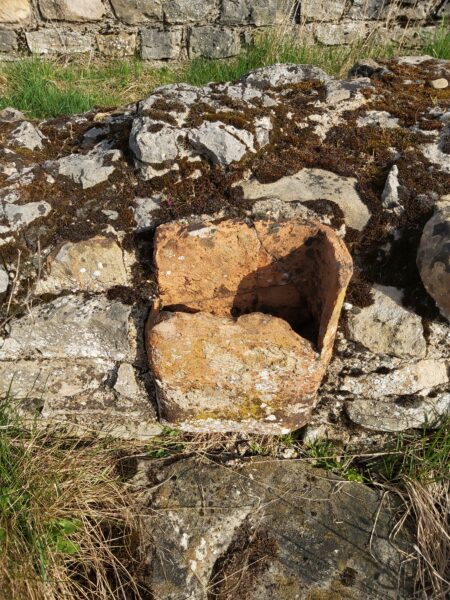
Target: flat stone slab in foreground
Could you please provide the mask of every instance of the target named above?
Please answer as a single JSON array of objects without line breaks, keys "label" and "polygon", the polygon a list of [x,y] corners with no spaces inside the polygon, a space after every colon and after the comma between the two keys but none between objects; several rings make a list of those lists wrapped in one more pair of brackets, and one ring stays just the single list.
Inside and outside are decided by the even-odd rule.
[{"label": "flat stone slab in foreground", "polygon": [[300,461],[253,460],[242,462],[213,462],[207,459],[193,458],[161,466],[161,461],[141,461],[131,483],[143,496],[145,506],[151,506],[148,518],[148,580],[155,597],[167,600],[208,600],[212,598],[244,600],[405,600],[413,597],[413,563],[407,560],[410,546],[403,530],[393,538],[391,534],[395,522],[388,497],[360,483],[341,481],[321,470],[310,468]]},{"label": "flat stone slab in foreground", "polygon": [[317,223],[294,221],[282,222],[225,220],[194,225],[179,221],[159,227],[156,234],[155,256],[159,293],[148,323],[147,346],[151,367],[155,378],[161,414],[164,419],[187,431],[242,431],[277,434],[297,429],[307,423],[320,384],[331,356],[340,312],[346,288],[352,273],[352,262],[344,244],[330,228]]}]

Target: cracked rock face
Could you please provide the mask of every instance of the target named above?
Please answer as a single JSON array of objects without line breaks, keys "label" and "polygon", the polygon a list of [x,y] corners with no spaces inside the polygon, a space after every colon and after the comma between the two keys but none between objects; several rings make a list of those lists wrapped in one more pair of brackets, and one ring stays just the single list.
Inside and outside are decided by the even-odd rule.
[{"label": "cracked rock face", "polygon": [[[199,458],[191,458],[155,468],[147,461],[140,461],[130,485],[152,506],[152,514],[147,519],[147,547],[143,549],[151,567],[153,592],[158,598],[207,600],[213,594],[219,598],[266,600],[275,597],[279,600],[333,598],[359,600],[406,600],[412,597],[413,578],[401,550],[408,552],[411,543],[403,529],[392,543],[393,513],[386,502],[381,505],[381,494],[360,483],[338,481],[322,470],[311,469],[302,461],[245,461],[238,465]],[[372,552],[360,551],[370,547]]]},{"label": "cracked rock face", "polygon": [[266,433],[285,432],[299,428],[307,422],[319,385],[331,356],[334,338],[345,291],[352,272],[351,259],[342,241],[328,228],[319,224],[295,221],[283,222],[255,221],[252,226],[242,221],[228,220],[217,223],[174,223],[159,227],[156,233],[155,264],[158,270],[159,297],[148,322],[147,347],[156,384],[161,412],[166,420],[188,430],[236,430]]}]

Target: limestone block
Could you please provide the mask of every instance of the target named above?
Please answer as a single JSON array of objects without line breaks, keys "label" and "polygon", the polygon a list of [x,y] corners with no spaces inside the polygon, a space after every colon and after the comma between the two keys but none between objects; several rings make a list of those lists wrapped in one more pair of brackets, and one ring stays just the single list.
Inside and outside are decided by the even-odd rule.
[{"label": "limestone block", "polygon": [[0,122],[6,122],[11,123],[19,121],[22,121],[26,119],[25,115],[20,111],[12,107],[7,107],[0,111]]},{"label": "limestone block", "polygon": [[167,160],[175,160],[182,151],[182,145],[183,133],[180,129],[170,126],[165,126],[148,117],[139,117],[134,119],[132,129],[130,133],[130,147],[138,160],[148,164],[156,164],[161,163]]},{"label": "limestone block", "polygon": [[141,30],[141,55],[144,60],[155,60],[174,59],[178,58],[180,53],[183,33],[181,28],[166,30],[155,28]]},{"label": "limestone block", "polygon": [[168,23],[178,23],[183,24],[187,22],[203,22],[208,21],[211,16],[215,14],[217,5],[215,0],[172,0],[169,2],[165,2],[163,7],[165,19]]},{"label": "limestone block", "polygon": [[286,202],[296,202],[326,199],[337,204],[344,214],[346,224],[354,229],[361,230],[365,227],[370,217],[370,212],[361,199],[356,189],[356,178],[340,176],[326,170],[304,168],[295,175],[283,177],[273,183],[261,184],[255,179],[240,183],[245,200],[260,200],[270,198],[278,198]]},{"label": "limestone block", "polygon": [[159,227],[156,232],[155,251],[159,296],[152,310],[147,329],[147,348],[163,417],[186,430],[237,430],[274,433],[299,428],[307,422],[318,387],[330,358],[345,290],[351,275],[351,259],[343,243],[330,228],[315,223],[255,221],[253,226],[237,219],[214,223],[189,224],[174,222]]},{"label": "limestone block", "polygon": [[359,21],[345,21],[347,22],[335,23],[318,23],[315,29],[316,40],[325,45],[343,45],[352,43],[362,39],[366,36],[367,30],[367,26],[365,22]]},{"label": "limestone block", "polygon": [[353,0],[352,5],[349,10],[347,14],[348,18],[361,20],[368,19],[377,19],[382,18],[382,12],[387,0]]},{"label": "limestone block", "polygon": [[210,25],[191,28],[189,35],[189,56],[192,58],[199,57],[212,58],[224,58],[237,55],[240,50],[240,41],[238,33],[234,30],[226,29]]},{"label": "limestone block", "polygon": [[189,142],[198,153],[207,157],[215,164],[227,165],[240,160],[249,152],[255,152],[253,134],[243,129],[238,129],[231,125],[225,124],[218,122],[210,122],[206,121],[199,127],[190,131],[188,135]]},{"label": "limestone block", "polygon": [[44,401],[73,397],[84,392],[93,392],[103,383],[114,366],[114,362],[97,359],[92,359],[68,361],[59,359],[48,361],[32,360],[0,361],[0,396],[4,397],[9,391],[15,399],[40,399]]},{"label": "limestone block", "polygon": [[45,19],[49,20],[81,22],[97,21],[101,19],[106,11],[102,0],[39,0],[39,8],[42,15]]},{"label": "limestone block", "polygon": [[13,202],[8,202],[4,201],[0,202],[0,217],[8,221],[9,231],[17,231],[30,224],[36,220],[44,217],[49,214],[52,209],[48,202],[42,200],[35,202],[31,202],[23,204],[16,204]]},{"label": "limestone block", "polygon": [[39,281],[36,288],[36,294],[42,294],[46,293],[57,294],[65,290],[77,291],[98,292],[106,291],[111,288],[118,285],[125,285],[129,283],[122,249],[113,237],[97,236],[96,237],[75,243],[69,242],[64,243],[54,250],[48,259],[48,277]]},{"label": "limestone block", "polygon": [[18,49],[17,37],[14,31],[8,30],[0,30],[0,52],[12,52]]},{"label": "limestone block", "polygon": [[76,183],[82,186],[83,189],[87,189],[106,181],[116,168],[112,163],[120,159],[122,153],[118,150],[103,150],[100,145],[85,155],[79,154],[70,154],[55,161],[44,163],[48,170],[71,179]]},{"label": "limestone block", "polygon": [[116,301],[109,301],[103,296],[87,299],[80,295],[69,295],[60,297],[51,302],[32,307],[26,315],[11,322],[9,336],[0,340],[0,361],[8,361],[20,359],[60,359],[97,358],[113,360],[125,360],[129,349],[128,334],[128,323],[131,307]]},{"label": "limestone block", "polygon": [[301,82],[315,79],[323,82],[327,81],[331,78],[320,68],[310,65],[284,64],[277,64],[255,69],[242,78],[242,82],[257,88],[262,89],[287,85],[293,85]]},{"label": "limestone block", "polygon": [[337,21],[342,18],[346,4],[346,0],[302,0],[300,11],[301,18],[307,21],[317,21],[322,22],[333,21]]},{"label": "limestone block", "polygon": [[381,18],[384,20],[400,19],[410,21],[421,21],[431,17],[437,7],[437,3],[436,0],[410,0],[399,3],[397,2],[384,3],[383,9],[381,12]]},{"label": "limestone block", "polygon": [[103,35],[97,35],[96,38],[97,44],[100,51],[103,55],[114,58],[119,58],[134,55],[136,50],[137,38],[136,34],[132,33],[122,32],[118,33]]},{"label": "limestone block", "polygon": [[357,377],[346,377],[340,389],[350,392],[355,395],[375,400],[387,396],[404,396],[413,395],[448,383],[449,379],[448,368],[448,361],[431,359],[425,359],[385,373],[371,373]]},{"label": "limestone block", "polygon": [[31,6],[29,0],[2,0],[0,3],[0,23],[20,23],[28,19],[31,15]]},{"label": "limestone block", "polygon": [[144,231],[150,229],[154,226],[155,217],[155,213],[160,207],[162,196],[157,194],[152,197],[146,198],[135,198],[135,206],[133,209],[133,213],[136,224],[136,231]]},{"label": "limestone block", "polygon": [[421,277],[425,287],[438,306],[443,316],[450,320],[450,201],[439,207],[433,216],[425,225],[419,247],[417,258],[417,263]]},{"label": "limestone block", "polygon": [[411,428],[417,428],[438,426],[442,419],[450,415],[450,393],[443,393],[433,397],[417,397],[408,401],[403,404],[392,400],[379,398],[370,400],[365,398],[359,399],[346,403],[346,411],[352,421],[368,429],[391,432],[404,431]]},{"label": "limestone block", "polygon": [[[210,598],[245,600],[404,600],[413,598],[414,579],[412,562],[403,559],[414,550],[404,527],[393,540],[392,531],[396,516],[381,491],[357,482],[341,481],[323,469],[312,469],[304,460],[213,460],[209,457],[194,456],[185,460],[161,461],[141,460],[130,486],[143,495],[145,506],[151,506],[151,513],[147,518],[147,552],[152,589],[156,598],[163,600],[206,600]],[[151,552],[163,535],[164,551]]]},{"label": "limestone block", "polygon": [[230,25],[240,25],[250,21],[250,11],[249,0],[224,0],[221,4],[221,8],[220,21],[225,24]]},{"label": "limestone block", "polygon": [[7,270],[3,267],[0,267],[0,295],[5,293],[7,291],[10,282],[9,277]]},{"label": "limestone block", "polygon": [[223,0],[221,7],[220,22],[229,25],[242,25],[246,23],[250,23],[257,26],[272,25],[276,23],[280,18],[282,12],[279,8],[280,2],[277,0]]},{"label": "limestone block", "polygon": [[349,338],[360,343],[373,352],[389,354],[400,357],[406,357],[410,356],[423,357],[426,352],[426,345],[421,318],[416,314],[406,309],[402,305],[403,292],[391,286],[374,286],[372,291],[374,303],[349,315],[348,322]]},{"label": "limestone block", "polygon": [[27,121],[23,121],[10,133],[9,140],[11,145],[29,149],[29,150],[42,149],[44,137],[40,131],[31,123]]},{"label": "limestone block", "polygon": [[162,9],[162,0],[110,0],[115,14],[120,20],[129,25],[134,25],[145,22],[150,19],[161,21],[163,16]]},{"label": "limestone block", "polygon": [[42,30],[26,32],[25,35],[29,49],[32,53],[39,54],[67,54],[91,52],[94,49],[92,36],[76,32],[51,29],[40,29]]},{"label": "limestone block", "polygon": [[385,111],[368,110],[362,115],[357,118],[356,123],[358,127],[372,126],[386,128],[399,128],[399,119],[392,116],[389,112]]}]

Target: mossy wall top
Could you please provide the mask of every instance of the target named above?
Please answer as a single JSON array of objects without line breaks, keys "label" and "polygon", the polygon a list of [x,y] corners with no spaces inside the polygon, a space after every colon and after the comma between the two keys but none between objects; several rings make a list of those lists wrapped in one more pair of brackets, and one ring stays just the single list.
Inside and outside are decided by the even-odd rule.
[{"label": "mossy wall top", "polygon": [[223,58],[236,55],[243,44],[250,40],[255,31],[279,25],[285,30],[292,29],[305,39],[319,42],[325,45],[347,44],[364,39],[375,30],[395,41],[411,46],[418,42],[450,13],[450,3],[446,0],[172,0],[0,0],[0,61],[31,53],[42,55],[63,55],[79,53],[97,53],[111,57],[123,57],[137,54],[147,60],[177,60],[196,57]]}]

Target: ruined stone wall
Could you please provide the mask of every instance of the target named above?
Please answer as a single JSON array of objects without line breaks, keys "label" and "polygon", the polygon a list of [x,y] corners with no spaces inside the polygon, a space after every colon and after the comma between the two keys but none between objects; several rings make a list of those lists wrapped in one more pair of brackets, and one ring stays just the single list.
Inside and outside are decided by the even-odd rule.
[{"label": "ruined stone wall", "polygon": [[406,42],[412,44],[425,32],[431,30],[446,15],[450,15],[450,4],[447,0],[286,0],[0,0],[0,61],[31,52],[40,55],[94,53],[117,57],[137,54],[147,60],[173,60],[196,57],[222,58],[235,55],[255,31],[287,22],[298,29],[298,34],[327,45],[346,44],[366,37],[372,30],[378,30],[396,40],[404,40],[406,31]]}]

